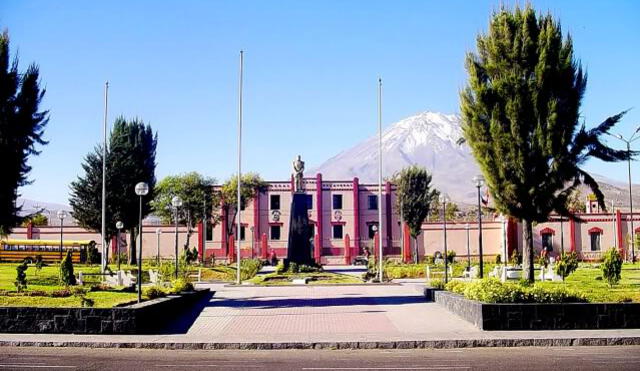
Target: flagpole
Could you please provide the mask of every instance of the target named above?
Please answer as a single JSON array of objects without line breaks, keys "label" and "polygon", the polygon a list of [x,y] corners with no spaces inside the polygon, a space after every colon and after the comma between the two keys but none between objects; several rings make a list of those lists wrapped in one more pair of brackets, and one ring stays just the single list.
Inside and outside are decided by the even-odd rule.
[{"label": "flagpole", "polygon": [[243,52],[241,49],[240,54],[239,86],[238,124],[238,157],[237,188],[237,221],[236,232],[237,244],[236,248],[237,260],[237,268],[236,283],[241,285],[241,250],[240,246],[241,228],[241,162],[242,130],[242,108],[243,72]]},{"label": "flagpole", "polygon": [[379,261],[379,282],[383,283],[383,249],[382,238],[383,234],[382,207],[382,171],[383,167],[382,156],[382,81],[380,77],[378,80],[378,163],[378,176],[378,210],[379,226],[378,230],[379,236],[378,235]]},{"label": "flagpole", "polygon": [[106,231],[106,156],[107,136],[108,104],[108,92],[109,84],[107,80],[105,83],[104,100],[104,111],[103,134],[102,169],[102,196],[101,227],[102,254],[101,259],[101,272],[104,272],[108,263],[106,254],[107,250]]}]

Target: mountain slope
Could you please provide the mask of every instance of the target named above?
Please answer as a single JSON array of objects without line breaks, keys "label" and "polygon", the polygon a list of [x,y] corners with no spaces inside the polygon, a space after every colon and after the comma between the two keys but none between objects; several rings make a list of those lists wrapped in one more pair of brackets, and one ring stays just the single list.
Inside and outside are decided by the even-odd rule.
[{"label": "mountain slope", "polygon": [[[414,164],[426,167],[433,174],[433,183],[436,188],[447,193],[457,203],[475,204],[477,195],[476,189],[472,182],[472,178],[479,173],[479,169],[467,145],[457,145],[457,141],[462,135],[460,116],[431,112],[423,112],[390,125],[383,133],[382,143],[383,159],[383,178],[389,177],[406,166]],[[356,176],[364,183],[378,183],[378,137],[374,136],[336,155],[309,172],[312,174],[321,171],[324,179],[331,180],[349,179]],[[628,190],[626,183],[615,181],[593,174],[600,184],[607,200],[618,199],[621,207],[628,207]],[[634,195],[634,205],[640,206],[640,193],[636,191]],[[585,194],[590,191],[583,186],[581,191]],[[633,190],[640,189],[637,184]]]}]

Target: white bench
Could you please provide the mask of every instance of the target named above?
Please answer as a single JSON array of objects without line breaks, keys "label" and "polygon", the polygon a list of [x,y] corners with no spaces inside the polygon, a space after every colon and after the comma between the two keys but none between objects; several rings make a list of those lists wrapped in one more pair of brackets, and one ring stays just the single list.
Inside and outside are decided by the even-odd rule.
[{"label": "white bench", "polygon": [[[441,270],[432,271],[429,266],[428,264],[426,267],[426,279],[429,280],[431,279],[433,275],[438,275],[444,277],[445,274],[444,269],[440,271]],[[453,266],[449,265],[447,270],[450,277],[453,275],[452,267]]]}]

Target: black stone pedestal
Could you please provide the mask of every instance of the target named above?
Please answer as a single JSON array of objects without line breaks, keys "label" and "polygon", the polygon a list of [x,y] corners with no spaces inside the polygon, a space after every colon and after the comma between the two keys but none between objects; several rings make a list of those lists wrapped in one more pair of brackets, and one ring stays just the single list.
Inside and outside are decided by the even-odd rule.
[{"label": "black stone pedestal", "polygon": [[308,216],[308,212],[307,195],[303,193],[294,193],[292,201],[290,218],[288,242],[287,259],[284,263],[288,266],[289,263],[293,262],[299,265],[303,264],[312,266],[316,265],[312,254],[313,248],[311,240],[312,239]]}]

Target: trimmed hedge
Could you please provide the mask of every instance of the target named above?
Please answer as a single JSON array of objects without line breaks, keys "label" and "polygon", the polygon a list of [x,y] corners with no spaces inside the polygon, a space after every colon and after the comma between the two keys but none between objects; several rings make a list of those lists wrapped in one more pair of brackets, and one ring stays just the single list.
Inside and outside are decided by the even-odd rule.
[{"label": "trimmed hedge", "polygon": [[504,283],[495,278],[486,278],[486,279],[467,282],[454,280],[445,285],[445,290],[464,295],[467,299],[490,303],[583,303],[588,302],[587,298],[581,294],[561,287],[557,288],[546,288],[535,284],[529,287],[514,283]]}]

